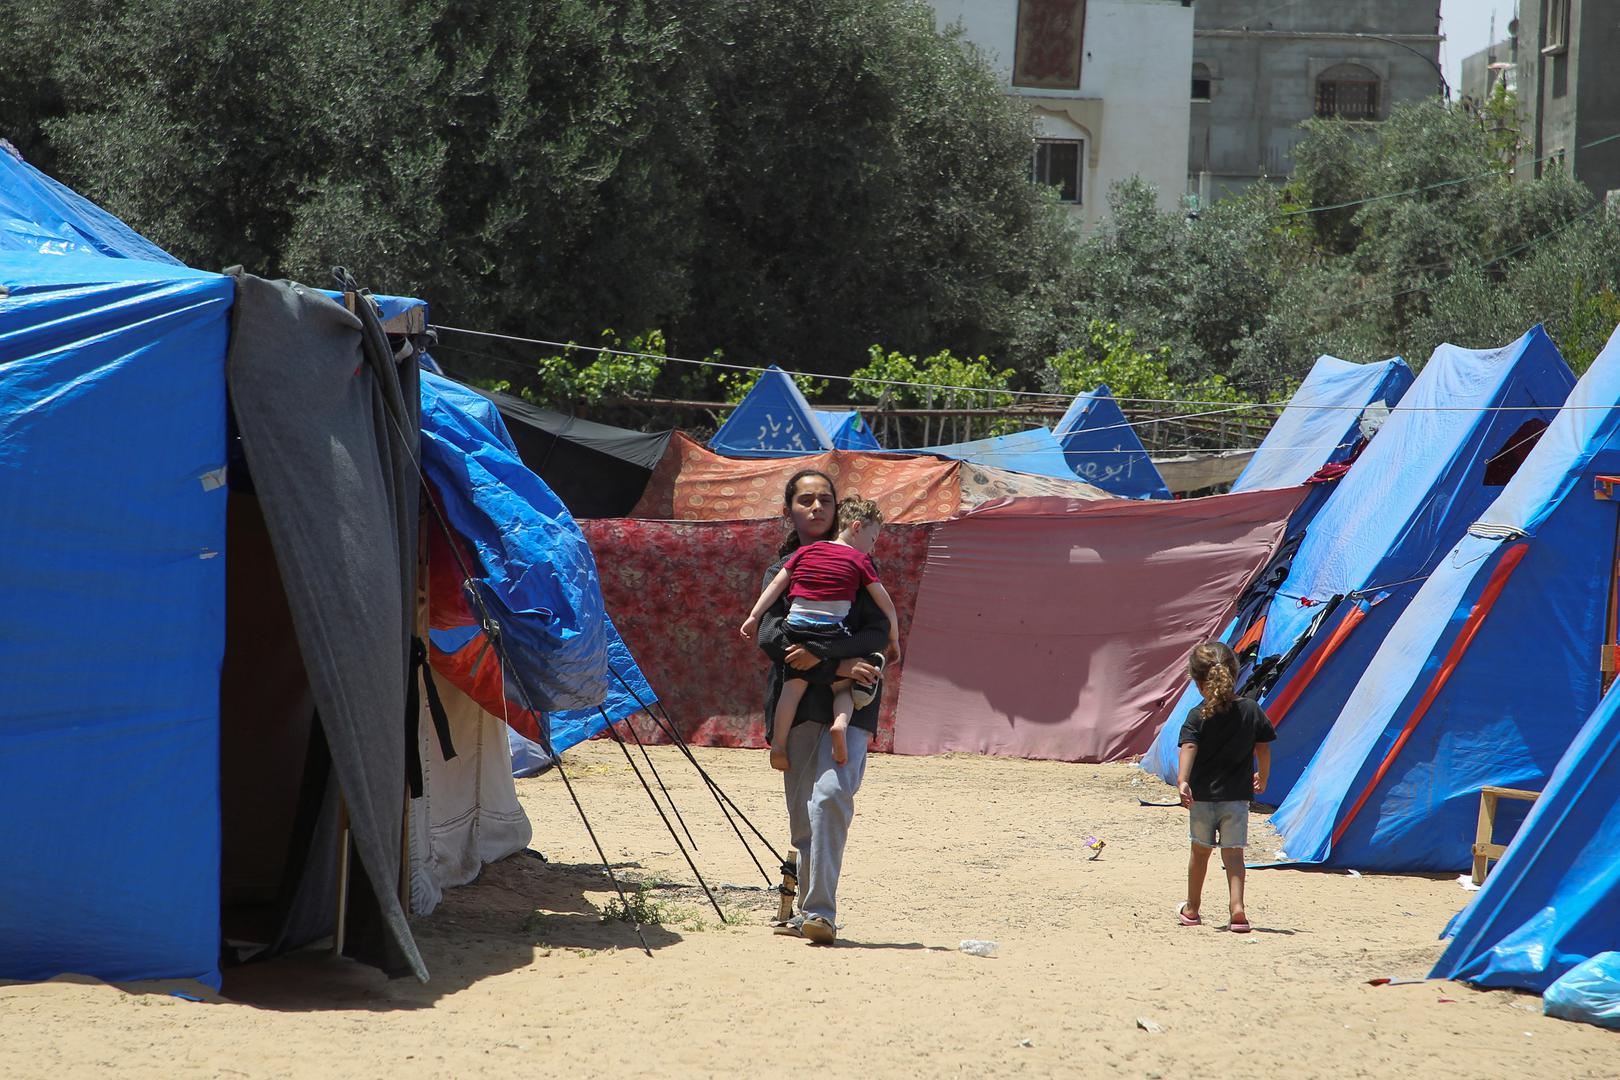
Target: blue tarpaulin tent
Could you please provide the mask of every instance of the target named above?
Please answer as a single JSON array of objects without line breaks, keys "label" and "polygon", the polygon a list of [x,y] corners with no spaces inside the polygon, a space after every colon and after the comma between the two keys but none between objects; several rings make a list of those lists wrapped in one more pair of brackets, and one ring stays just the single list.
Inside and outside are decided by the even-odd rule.
[{"label": "blue tarpaulin tent", "polygon": [[[1607,693],[1558,763],[1544,790],[1479,893],[1447,930],[1452,939],[1430,976],[1457,979],[1488,987],[1509,987],[1541,992],[1576,965],[1596,955],[1620,947],[1620,797],[1620,688],[1619,684]],[[1570,498],[1587,498],[1586,493],[1575,491]]]},{"label": "blue tarpaulin tent", "polygon": [[869,428],[857,413],[817,410],[811,407],[789,374],[772,364],[732,411],[708,445],[722,455],[750,458],[798,456],[836,449],[871,450],[880,449]]},{"label": "blue tarpaulin tent", "polygon": [[1080,478],[1116,496],[1149,499],[1170,499],[1171,494],[1136,433],[1123,414],[1108,387],[1100,384],[1094,391],[1078,394],[1052,432],[1059,443],[1070,470]]},{"label": "blue tarpaulin tent", "polygon": [[[350,808],[351,836],[380,915],[350,914],[384,930],[348,947],[390,971],[424,973],[394,891],[399,871],[410,582],[398,579],[416,536],[414,448],[415,377],[390,375],[392,351],[370,312],[360,319],[303,287],[193,271],[8,152],[0,152],[0,519],[6,522],[6,556],[0,560],[0,605],[50,617],[11,620],[0,655],[0,839],[11,865],[0,898],[0,978],[44,978],[71,971],[111,980],[194,978],[217,983],[222,939],[222,865],[241,860],[222,821],[231,747],[222,738],[222,699],[241,702],[243,685],[271,684],[309,731],[311,697],[329,749],[301,766],[314,798],[339,783]],[[299,895],[317,898],[264,924],[263,948],[292,948],[330,930],[333,860],[288,861]],[[256,536],[264,611],[231,611],[285,629],[289,641],[227,635],[227,571],[248,565],[238,522]],[[321,422],[252,407],[269,398],[308,400]],[[310,816],[311,842],[337,850],[334,816]],[[248,350],[232,338],[232,320],[252,319],[255,330]],[[378,640],[385,646],[381,664],[344,663]],[[241,441],[227,439],[227,370]],[[262,819],[277,808],[250,802],[245,811]],[[295,515],[330,491],[317,516]],[[353,693],[375,681],[387,694]],[[271,654],[293,667],[269,670]]]},{"label": "blue tarpaulin tent", "polygon": [[[1453,870],[1468,867],[1482,786],[1539,789],[1600,698],[1600,643],[1613,639],[1607,628],[1620,506],[1608,477],[1620,472],[1620,340],[1612,340],[1545,431],[1525,433],[1534,445],[1497,497],[1427,578],[1359,678],[1307,768],[1273,818],[1290,859],[1375,870]],[[1504,804],[1499,824],[1505,832],[1516,823]]]},{"label": "blue tarpaulin tent", "polygon": [[[106,257],[59,243],[41,228],[34,252],[7,241],[0,254],[0,517],[5,524],[5,555],[0,560],[0,604],[10,614],[0,635],[0,838],[8,866],[0,897],[0,978],[40,979],[74,970],[117,981],[163,975],[217,982],[220,924],[219,694],[225,608],[225,351],[233,289],[230,279],[163,262]],[[14,193],[19,164],[0,152],[0,201]],[[4,236],[17,240],[15,204],[2,204]]]},{"label": "blue tarpaulin tent", "polygon": [[985,466],[1071,481],[1081,479],[1071,470],[1062,446],[1049,429],[1042,427],[1011,434],[966,442],[933,446],[902,451],[909,454],[926,454],[970,462]]},{"label": "blue tarpaulin tent", "polygon": [[[1312,521],[1337,488],[1340,477],[1335,475],[1364,443],[1363,418],[1370,406],[1381,413],[1397,404],[1414,379],[1411,370],[1400,357],[1364,366],[1322,355],[1312,369],[1233,486],[1233,492],[1295,486],[1310,482],[1312,487],[1290,518],[1287,537],[1272,565],[1258,577],[1239,606],[1239,617],[1222,633],[1222,640],[1235,647],[1254,635],[1255,622],[1263,616],[1278,585],[1287,577],[1290,563]],[[1188,682],[1140,767],[1174,784],[1180,758],[1177,743],[1181,721],[1201,699],[1195,686]]]}]

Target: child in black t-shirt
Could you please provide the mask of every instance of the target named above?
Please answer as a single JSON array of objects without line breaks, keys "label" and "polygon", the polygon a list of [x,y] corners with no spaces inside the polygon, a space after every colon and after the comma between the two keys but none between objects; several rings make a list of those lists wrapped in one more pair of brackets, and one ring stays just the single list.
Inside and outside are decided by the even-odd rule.
[{"label": "child in black t-shirt", "polygon": [[1250,798],[1265,791],[1270,767],[1269,743],[1276,739],[1274,727],[1256,702],[1236,697],[1237,658],[1229,646],[1216,640],[1196,646],[1189,659],[1189,673],[1205,701],[1190,711],[1180,731],[1178,785],[1182,803],[1190,809],[1190,852],[1187,899],[1178,909],[1178,920],[1182,926],[1199,925],[1201,895],[1211,851],[1218,846],[1229,886],[1230,916],[1229,931],[1243,934],[1251,930],[1244,904],[1244,859]]}]

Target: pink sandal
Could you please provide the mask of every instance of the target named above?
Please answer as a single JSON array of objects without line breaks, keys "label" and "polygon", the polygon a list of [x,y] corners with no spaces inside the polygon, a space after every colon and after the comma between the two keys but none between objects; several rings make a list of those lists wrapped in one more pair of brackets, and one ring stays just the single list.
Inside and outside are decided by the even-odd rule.
[{"label": "pink sandal", "polygon": [[1197,926],[1202,924],[1201,916],[1193,916],[1189,917],[1185,912],[1185,901],[1178,906],[1177,914],[1178,920],[1181,926]]}]

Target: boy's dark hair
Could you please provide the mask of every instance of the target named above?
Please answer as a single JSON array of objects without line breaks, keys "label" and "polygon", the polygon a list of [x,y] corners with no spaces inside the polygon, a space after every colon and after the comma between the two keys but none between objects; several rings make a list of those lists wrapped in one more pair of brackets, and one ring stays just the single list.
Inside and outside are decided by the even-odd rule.
[{"label": "boy's dark hair", "polygon": [[1235,684],[1238,671],[1238,661],[1232,649],[1222,641],[1211,641],[1195,646],[1189,658],[1188,668],[1191,676],[1204,694],[1203,714],[1206,718],[1223,711],[1232,704],[1236,697]]},{"label": "boy's dark hair", "polygon": [[852,495],[838,503],[836,530],[841,533],[857,522],[880,525],[883,521],[883,515],[874,501],[856,495]]}]

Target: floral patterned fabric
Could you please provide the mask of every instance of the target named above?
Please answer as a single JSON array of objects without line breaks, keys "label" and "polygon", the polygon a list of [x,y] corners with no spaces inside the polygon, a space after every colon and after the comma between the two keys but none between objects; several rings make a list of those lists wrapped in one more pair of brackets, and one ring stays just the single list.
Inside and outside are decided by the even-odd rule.
[{"label": "floral patterned fabric", "polygon": [[[779,517],[766,521],[670,521],[603,519],[579,522],[595,554],[606,606],[645,675],[685,739],[701,746],[764,747],[763,709],[769,662],[756,646],[740,637],[739,628],[763,586],[765,572],[774,562],[786,529]],[[911,618],[928,554],[931,525],[887,525],[873,554],[900,616],[902,651],[909,636]],[[903,677],[903,661],[887,671],[875,751],[892,748],[895,710]],[[663,741],[663,737],[644,716],[634,720],[644,740]],[[781,484],[773,494],[779,508]]]}]

